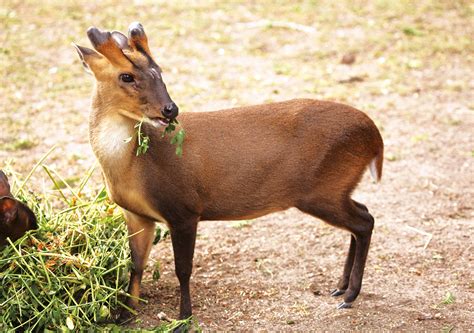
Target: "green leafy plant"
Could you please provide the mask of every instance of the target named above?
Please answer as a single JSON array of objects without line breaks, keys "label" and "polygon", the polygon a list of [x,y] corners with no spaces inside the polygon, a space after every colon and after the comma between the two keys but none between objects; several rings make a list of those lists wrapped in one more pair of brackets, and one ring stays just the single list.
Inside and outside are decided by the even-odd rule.
[{"label": "green leafy plant", "polygon": [[[150,140],[149,136],[145,135],[142,130],[143,123],[145,122],[145,117],[133,127],[136,129],[137,145],[136,156],[143,155],[147,152],[149,148]],[[183,144],[185,137],[185,132],[182,127],[175,135],[171,137],[170,143],[176,145],[176,155],[182,158],[183,148]],[[176,119],[172,119],[169,123],[163,132],[162,137],[164,137],[167,135],[171,135],[176,129],[179,123]],[[123,140],[127,143],[132,141],[133,136]]]},{"label": "green leafy plant", "polygon": [[442,302],[443,304],[447,305],[452,304],[454,303],[456,298],[455,297],[451,292],[447,292]]},{"label": "green leafy plant", "polygon": [[[61,207],[59,211],[53,208],[53,203],[57,198],[41,195],[34,195],[22,188],[16,196],[33,208],[38,220],[39,229],[28,233],[14,243],[10,243],[0,251],[0,331],[9,330],[38,330],[45,329],[60,330],[87,327],[111,317],[112,310],[126,306],[120,301],[127,283],[130,264],[127,232],[123,218],[120,213],[115,212],[115,206],[108,199],[104,188],[90,196],[80,194],[91,174],[92,169],[82,181],[79,189],[66,193],[60,188],[56,186],[59,196],[66,205],[55,202],[54,207]],[[52,168],[42,166],[55,184],[62,182],[53,176]]]},{"label": "green leafy plant", "polygon": [[[182,157],[183,149],[183,144],[185,137],[185,132],[183,128],[182,128],[171,138],[170,143],[176,145],[176,151],[175,151],[177,156]],[[172,132],[176,130],[176,126],[178,126],[179,122],[175,119],[174,119],[170,121],[170,122],[163,132],[162,137],[166,136],[167,134],[171,135]]]},{"label": "green leafy plant", "polygon": [[[128,281],[128,275],[131,265],[128,242],[129,237],[122,213],[115,204],[109,201],[104,187],[95,192],[85,186],[92,175],[94,168],[90,169],[75,188],[70,185],[51,168],[43,164],[44,157],[35,166],[26,179],[20,182],[13,173],[10,177],[13,192],[22,202],[27,202],[37,216],[39,228],[26,234],[16,241],[0,249],[0,332],[19,331],[68,331],[97,330],[101,322],[112,319],[120,308],[129,309],[123,302]],[[40,165],[53,182],[55,193],[34,193],[28,191],[26,184],[31,175]],[[152,330],[164,332],[186,322],[172,321]],[[120,327],[113,325],[99,328],[105,331],[120,331]]]},{"label": "green leafy plant", "polygon": [[407,36],[421,36],[424,34],[421,31],[413,27],[407,26],[402,29],[403,33]]},{"label": "green leafy plant", "polygon": [[161,265],[160,261],[157,261],[154,265],[153,269],[152,278],[155,281],[159,280],[161,276]]},{"label": "green leafy plant", "polygon": [[137,130],[137,137],[138,143],[137,147],[136,156],[142,155],[146,153],[149,147],[149,143],[150,141],[149,137],[144,135],[142,131],[143,120],[141,121],[134,126]]},{"label": "green leafy plant", "polygon": [[165,225],[157,224],[156,230],[155,233],[155,237],[153,241],[153,245],[155,245],[161,241],[169,237],[170,235],[169,230]]},{"label": "green leafy plant", "polygon": [[[147,152],[149,148],[149,144],[150,140],[148,136],[144,135],[142,131],[142,127],[145,120],[144,117],[141,121],[137,122],[137,123],[134,127],[136,130],[137,141],[137,145],[136,156],[142,155],[146,153]],[[124,140],[125,143],[128,143],[132,141],[133,137],[133,136],[130,137]]]}]

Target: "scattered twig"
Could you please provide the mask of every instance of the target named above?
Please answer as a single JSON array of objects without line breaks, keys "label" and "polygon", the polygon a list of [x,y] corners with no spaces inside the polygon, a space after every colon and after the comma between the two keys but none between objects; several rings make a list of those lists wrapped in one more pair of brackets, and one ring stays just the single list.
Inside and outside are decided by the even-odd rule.
[{"label": "scattered twig", "polygon": [[15,193],[15,196],[18,196],[19,192],[20,193],[24,186],[29,180],[32,175],[36,170],[51,153],[56,149],[57,145],[55,145],[49,149],[40,159],[34,166],[28,174],[24,180],[18,188]]},{"label": "scattered twig", "polygon": [[351,76],[348,78],[338,80],[339,83],[346,83],[363,82],[364,80],[364,78],[360,76]]},{"label": "scattered twig", "polygon": [[247,28],[252,28],[271,27],[284,28],[298,31],[308,33],[314,33],[317,31],[314,27],[303,25],[297,23],[285,21],[260,20],[258,21],[246,23],[242,23],[243,26]]},{"label": "scattered twig", "polygon": [[407,225],[408,226],[404,226],[408,229],[411,230],[428,237],[423,248],[425,251],[430,242],[433,237],[433,234],[419,229],[417,228],[412,227]]}]

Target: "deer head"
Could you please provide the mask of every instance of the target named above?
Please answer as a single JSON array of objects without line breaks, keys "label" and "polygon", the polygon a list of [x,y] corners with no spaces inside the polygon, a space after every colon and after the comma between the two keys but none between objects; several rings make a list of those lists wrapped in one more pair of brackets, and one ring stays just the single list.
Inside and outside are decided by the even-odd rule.
[{"label": "deer head", "polygon": [[162,77],[160,68],[154,60],[150,51],[146,34],[141,23],[132,23],[129,27],[127,36],[117,31],[102,31],[95,27],[88,28],[87,35],[95,50],[74,44],[81,60],[86,69],[93,73],[96,80],[96,97],[93,103],[104,103],[100,106],[115,108],[119,104],[121,109],[140,117],[145,116],[164,126],[178,115],[178,108],[169,95]]},{"label": "deer head", "polygon": [[0,169],[0,247],[6,244],[6,238],[8,237],[13,241],[21,237],[26,231],[37,228],[36,218],[33,212],[24,204],[15,199],[11,193],[9,184],[6,176]]}]

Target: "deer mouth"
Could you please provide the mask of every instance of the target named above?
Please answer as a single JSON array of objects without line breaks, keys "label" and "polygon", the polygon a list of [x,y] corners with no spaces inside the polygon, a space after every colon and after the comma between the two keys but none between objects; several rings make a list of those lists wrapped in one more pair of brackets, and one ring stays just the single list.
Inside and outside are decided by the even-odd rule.
[{"label": "deer mouth", "polygon": [[152,117],[154,118],[149,118],[153,123],[156,126],[154,127],[164,126],[168,126],[170,122],[170,120],[166,118],[158,117]]},{"label": "deer mouth", "polygon": [[119,114],[120,114],[125,117],[129,118],[138,122],[144,122],[149,124],[157,128],[162,127],[167,127],[172,121],[173,120],[168,118],[162,117],[150,117],[142,113],[141,116],[123,109],[119,109]]}]

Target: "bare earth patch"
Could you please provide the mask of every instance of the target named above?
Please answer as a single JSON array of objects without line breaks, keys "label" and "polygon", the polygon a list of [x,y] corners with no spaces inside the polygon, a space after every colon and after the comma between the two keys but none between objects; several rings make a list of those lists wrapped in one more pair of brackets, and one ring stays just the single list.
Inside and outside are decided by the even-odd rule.
[{"label": "bare earth patch", "polygon": [[[90,24],[121,31],[133,20],[140,20],[145,27],[171,95],[185,113],[301,97],[336,100],[352,105],[368,113],[380,128],[386,144],[383,179],[376,185],[366,176],[354,195],[368,206],[376,221],[361,294],[351,310],[335,310],[339,300],[328,295],[341,275],[350,235],[294,210],[273,214],[238,226],[231,222],[202,222],[199,227],[192,284],[194,313],[204,331],[227,330],[315,331],[328,330],[417,330],[470,331],[474,325],[474,153],[473,6],[468,2],[401,2],[373,1],[371,5],[354,5],[351,1],[284,4],[262,1],[252,4],[232,2],[182,2],[178,4],[141,1],[78,5],[73,1],[53,1],[43,4],[8,1],[0,9],[2,31],[8,32],[0,37],[0,60],[5,80],[0,89],[0,168],[11,162],[24,175],[54,143],[59,146],[46,163],[73,181],[95,162],[88,141],[87,120],[91,78],[83,73],[70,42],[88,45],[84,32]],[[152,327],[159,323],[158,313],[164,312],[173,319],[177,316],[179,296],[170,243],[168,239],[154,247],[142,294],[148,302],[131,326]],[[31,181],[36,187],[50,186],[44,174],[36,173]],[[152,281],[151,272],[157,260],[161,266],[161,279]],[[341,64],[342,57],[349,53],[355,55],[354,64]],[[102,181],[98,172],[94,182],[98,187]]]}]

